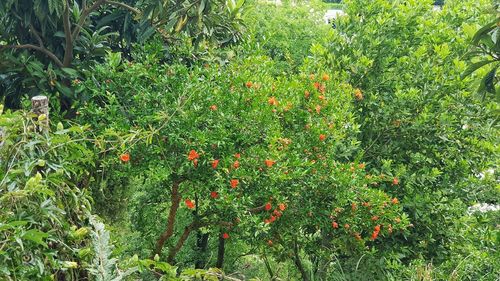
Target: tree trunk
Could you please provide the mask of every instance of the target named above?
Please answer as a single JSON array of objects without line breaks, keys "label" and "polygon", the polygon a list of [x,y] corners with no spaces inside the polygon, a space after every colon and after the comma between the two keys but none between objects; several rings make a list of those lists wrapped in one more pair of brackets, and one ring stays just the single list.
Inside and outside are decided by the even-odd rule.
[{"label": "tree trunk", "polygon": [[206,254],[208,246],[208,242],[209,234],[207,233],[203,233],[199,230],[197,231],[196,252],[198,253],[196,258],[195,267],[197,269],[201,269],[205,267],[206,263]]},{"label": "tree trunk", "polygon": [[168,218],[167,222],[167,226],[164,232],[162,233],[157,241],[155,249],[153,252],[153,257],[156,255],[160,255],[164,245],[166,241],[173,235],[174,229],[175,224],[176,214],[178,210],[181,199],[179,192],[179,186],[182,180],[178,180],[173,183],[171,191],[171,204]]},{"label": "tree trunk", "polygon": [[294,251],[294,262],[297,268],[301,274],[302,278],[303,281],[309,281],[309,277],[306,272],[300,259],[298,246],[297,241],[294,241],[294,247],[293,245]]},{"label": "tree trunk", "polygon": [[222,235],[222,229],[221,232],[219,236],[218,247],[218,252],[216,266],[217,268],[221,269],[223,268],[225,249],[225,240]]}]

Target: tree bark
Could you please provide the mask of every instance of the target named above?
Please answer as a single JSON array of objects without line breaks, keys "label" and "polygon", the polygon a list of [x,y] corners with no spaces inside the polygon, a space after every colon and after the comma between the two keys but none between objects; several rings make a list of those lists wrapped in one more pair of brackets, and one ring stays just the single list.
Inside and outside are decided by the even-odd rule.
[{"label": "tree bark", "polygon": [[297,241],[294,241],[293,250],[294,248],[294,262],[297,268],[301,274],[302,278],[303,281],[309,281],[309,277],[306,272],[300,259],[298,246]]},{"label": "tree bark", "polygon": [[199,227],[197,223],[198,222],[192,222],[192,223],[185,227],[183,234],[181,236],[174,247],[170,248],[167,260],[168,263],[172,263],[176,255],[182,247],[189,236],[191,232]]},{"label": "tree bark", "polygon": [[221,269],[223,268],[225,249],[225,240],[222,235],[222,229],[219,236],[218,245],[218,252],[216,266],[217,268]]},{"label": "tree bark", "polygon": [[206,264],[206,260],[205,259],[208,246],[208,242],[209,234],[207,233],[202,233],[199,229],[197,232],[196,250],[198,254],[196,258],[195,267],[196,269],[200,269],[204,268]]},{"label": "tree bark", "polygon": [[153,253],[153,257],[156,255],[160,255],[164,245],[166,241],[173,235],[174,229],[175,224],[176,214],[178,210],[181,199],[179,192],[179,186],[183,180],[178,180],[173,183],[171,190],[171,204],[167,221],[167,226],[164,232],[162,233],[157,241],[155,249]]}]

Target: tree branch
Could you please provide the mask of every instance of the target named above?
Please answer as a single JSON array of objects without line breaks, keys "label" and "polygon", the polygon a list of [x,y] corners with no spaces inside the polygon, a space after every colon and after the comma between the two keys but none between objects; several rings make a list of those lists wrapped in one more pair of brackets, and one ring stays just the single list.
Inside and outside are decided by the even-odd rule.
[{"label": "tree branch", "polygon": [[164,232],[162,233],[157,241],[155,249],[153,253],[153,258],[156,254],[160,255],[164,245],[166,241],[173,235],[175,223],[176,215],[181,199],[179,192],[179,186],[183,180],[178,180],[173,183],[171,191],[171,204],[167,221],[167,226]]},{"label": "tree branch", "polygon": [[63,14],[63,25],[65,37],[65,51],[63,61],[63,65],[66,67],[70,66],[71,63],[73,58],[73,42],[74,40],[71,33],[71,26],[69,14],[69,1],[65,0],[66,2],[65,8]]},{"label": "tree branch", "polygon": [[111,5],[120,7],[130,11],[136,14],[141,14],[141,11],[133,7],[121,2],[106,0],[105,3]]},{"label": "tree branch", "polygon": [[38,42],[40,47],[44,48],[44,45],[42,40],[38,32],[37,32],[32,24],[30,24],[30,31],[35,37]]},{"label": "tree branch", "polygon": [[57,66],[62,67],[63,67],[63,64],[56,55],[51,52],[47,49],[46,48],[30,44],[24,44],[22,45],[0,45],[0,50],[7,49],[31,49],[36,50],[43,53],[49,57]]},{"label": "tree branch", "polygon": [[92,6],[88,7],[83,10],[79,20],[72,33],[72,39],[75,40],[79,34],[81,28],[85,22],[86,19],[90,14],[91,13],[100,7],[106,0],[97,0]]}]

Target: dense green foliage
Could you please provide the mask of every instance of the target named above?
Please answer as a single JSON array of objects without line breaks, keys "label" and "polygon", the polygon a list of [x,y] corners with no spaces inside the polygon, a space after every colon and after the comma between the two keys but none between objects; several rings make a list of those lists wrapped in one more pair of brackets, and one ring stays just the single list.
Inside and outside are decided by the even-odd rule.
[{"label": "dense green foliage", "polygon": [[[126,2],[142,12],[133,21],[120,7],[96,10],[84,30],[92,31],[109,24],[117,34],[101,42],[108,51],[86,61],[83,48],[76,48],[75,70],[53,66],[45,56],[26,57],[25,65],[42,74],[46,68],[66,73],[57,81],[77,96],[73,118],[53,117],[62,122],[45,134],[35,131],[39,123],[32,114],[8,111],[0,116],[0,125],[7,136],[0,148],[0,278],[11,280],[232,280],[418,280],[496,280],[500,274],[498,254],[500,211],[474,212],[469,207],[480,202],[498,206],[498,100],[476,94],[477,84],[490,88],[497,84],[490,71],[497,63],[481,69],[477,61],[495,58],[497,21],[483,9],[491,4],[488,0],[468,0],[446,3],[442,10],[432,10],[433,0],[344,0],[345,15],[335,19],[335,30],[321,20],[329,4],[313,2],[305,3],[217,2],[218,10],[204,10],[202,2],[176,2],[163,11],[161,1]],[[44,93],[45,74],[33,77],[8,67],[4,68],[20,77],[19,89]],[[13,60],[23,60],[23,55],[11,51],[1,53]],[[190,5],[207,14],[202,19],[190,13]],[[22,23],[4,16],[3,26]],[[45,39],[64,48],[64,39]],[[129,23],[137,33],[127,33]],[[243,6],[248,11],[240,18]],[[172,15],[176,7],[183,11]]]}]

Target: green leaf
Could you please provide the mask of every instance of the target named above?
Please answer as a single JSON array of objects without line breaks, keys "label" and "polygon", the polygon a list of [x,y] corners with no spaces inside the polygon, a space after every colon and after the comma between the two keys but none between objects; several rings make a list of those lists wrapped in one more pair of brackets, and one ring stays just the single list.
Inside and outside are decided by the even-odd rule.
[{"label": "green leaf", "polygon": [[47,233],[40,231],[36,229],[30,229],[32,230],[28,230],[22,237],[23,239],[28,240],[29,240],[36,243],[37,244],[42,245],[45,247],[47,247],[46,243],[43,240],[49,236]]},{"label": "green leaf", "polygon": [[468,76],[472,74],[475,71],[483,66],[488,64],[494,62],[494,60],[484,60],[486,61],[482,61],[474,63],[468,66],[468,67],[461,75],[461,79],[463,79]]}]

